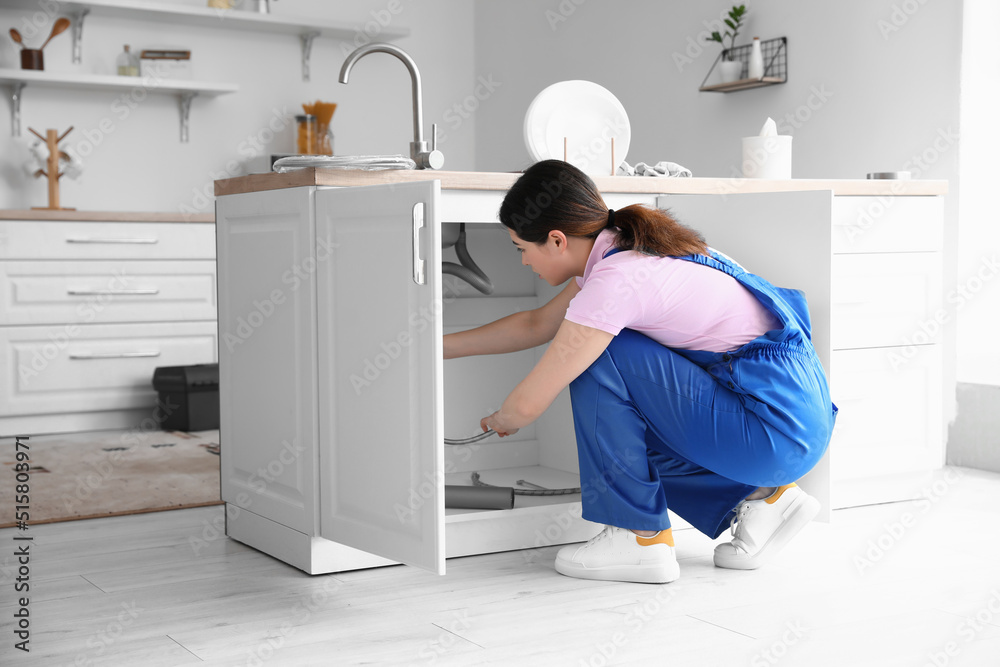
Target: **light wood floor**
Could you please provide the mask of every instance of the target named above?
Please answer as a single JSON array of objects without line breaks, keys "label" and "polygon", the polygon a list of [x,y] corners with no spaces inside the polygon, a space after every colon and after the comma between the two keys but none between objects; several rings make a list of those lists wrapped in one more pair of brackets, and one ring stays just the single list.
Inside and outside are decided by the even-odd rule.
[{"label": "light wood floor", "polygon": [[[28,533],[0,530],[0,665],[116,665],[140,667],[166,665],[541,665],[596,666],[616,664],[794,666],[851,665],[936,667],[1000,665],[1000,475],[965,469],[946,469],[926,500],[836,511],[832,524],[813,524],[769,566],[752,573],[713,568],[711,541],[689,530],[677,534],[682,579],[664,586],[580,581],[553,572],[554,547],[535,552],[512,552],[449,560],[445,578],[402,566],[312,577],[220,535],[222,508],[214,507],[28,527]],[[31,653],[15,651],[11,622],[14,610],[15,535],[33,535],[30,566]]]}]

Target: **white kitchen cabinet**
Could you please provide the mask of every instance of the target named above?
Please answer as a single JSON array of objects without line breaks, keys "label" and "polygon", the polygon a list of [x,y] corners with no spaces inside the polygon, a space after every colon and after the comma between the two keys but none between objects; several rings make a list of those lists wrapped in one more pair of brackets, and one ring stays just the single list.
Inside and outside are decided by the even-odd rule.
[{"label": "white kitchen cabinet", "polygon": [[155,367],[214,362],[217,357],[216,291],[213,224],[206,222],[141,221],[143,217],[166,218],[162,215],[136,214],[134,220],[121,220],[128,214],[89,214],[70,212],[61,220],[48,213],[3,212],[12,219],[0,219],[0,359],[8,370],[0,387],[0,436],[148,427],[158,400],[151,383]]},{"label": "white kitchen cabinet", "polygon": [[[519,496],[514,510],[492,511],[444,510],[444,484],[469,484],[474,470],[488,483],[512,487],[519,478],[554,489],[580,485],[568,396],[561,397],[542,419],[513,436],[460,447],[444,446],[444,437],[461,438],[477,433],[479,418],[493,411],[538,358],[539,350],[470,359],[442,361],[441,334],[475,326],[548,301],[553,292],[524,267],[495,215],[502,193],[442,193],[437,181],[342,189],[305,187],[218,197],[217,206],[218,252],[220,283],[222,494],[229,507],[227,534],[314,574],[402,561],[443,573],[445,557],[588,540],[600,527],[580,519],[579,495],[529,498]],[[469,222],[470,252],[496,284],[494,295],[485,298],[441,271],[441,224]],[[253,327],[240,333],[241,321]]]},{"label": "white kitchen cabinet", "polygon": [[[538,421],[512,436],[461,447],[444,446],[443,439],[469,437],[535,363],[542,350],[442,361],[441,336],[543,304],[557,292],[523,267],[496,215],[507,175],[470,175],[471,186],[458,174],[364,174],[365,186],[349,181],[362,176],[317,173],[264,175],[217,183],[222,467],[222,496],[227,505],[227,535],[313,574],[405,562],[443,573],[446,558],[493,551],[523,549],[586,540],[601,528],[581,519],[579,496],[518,497],[514,510],[445,510],[444,484],[469,484],[473,470],[491,485],[512,486],[522,479],[547,487],[578,486],[578,466],[568,391]],[[849,417],[842,416],[829,455],[800,483],[828,509],[845,504],[837,480],[851,482],[872,472],[871,448],[881,451],[887,464],[907,450],[920,456],[893,471],[926,471],[939,459],[942,349],[931,343],[905,376],[885,369],[886,352],[908,317],[922,317],[937,298],[910,298],[901,310],[887,309],[886,326],[873,327],[873,339],[860,339],[844,310],[857,291],[850,281],[886,284],[861,301],[861,320],[898,285],[897,276],[921,275],[933,286],[941,257],[901,257],[875,229],[856,253],[841,252],[846,205],[830,186],[765,193],[700,192],[706,185],[691,182],[692,193],[659,196],[654,185],[631,179],[597,179],[629,191],[603,190],[610,208],[638,202],[670,208],[684,222],[704,232],[710,244],[779,285],[803,289],[809,298],[816,348]],[[487,298],[440,269],[453,251],[439,249],[442,226],[466,221],[471,255],[494,281],[496,291]],[[904,252],[941,253],[932,238],[941,221],[914,219],[927,238]],[[893,430],[916,400],[923,421]],[[900,393],[880,404],[869,386]],[[938,197],[923,197],[929,216],[939,215]],[[886,254],[884,263],[844,256]],[[841,438],[860,431],[864,436],[840,446]],[[882,216],[888,224],[901,225],[895,213]],[[891,210],[913,212],[909,201]]]},{"label": "white kitchen cabinet", "polygon": [[814,344],[827,372],[833,400],[841,410],[827,456],[803,481],[812,494],[819,496],[826,509],[919,498],[934,471],[944,465],[946,444],[944,368],[947,356],[939,320],[951,318],[943,303],[943,199],[939,196],[846,196],[827,191],[728,195],[668,195],[659,202],[705,234],[709,244],[737,258],[746,268],[778,285],[804,290],[812,316]]}]

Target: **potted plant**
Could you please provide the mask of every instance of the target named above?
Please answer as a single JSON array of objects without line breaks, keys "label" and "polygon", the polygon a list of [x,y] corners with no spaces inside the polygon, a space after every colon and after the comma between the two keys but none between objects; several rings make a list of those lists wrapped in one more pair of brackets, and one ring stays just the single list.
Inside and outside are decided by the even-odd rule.
[{"label": "potted plant", "polygon": [[[719,64],[721,78],[723,83],[734,81],[739,79],[742,69],[742,62],[738,60],[732,60],[732,51],[743,20],[746,16],[746,6],[742,5],[733,6],[728,13],[728,18],[723,21],[729,29],[723,34],[716,30],[706,40],[720,43],[723,47],[722,60]],[[726,48],[726,38],[729,38],[729,48]]]}]

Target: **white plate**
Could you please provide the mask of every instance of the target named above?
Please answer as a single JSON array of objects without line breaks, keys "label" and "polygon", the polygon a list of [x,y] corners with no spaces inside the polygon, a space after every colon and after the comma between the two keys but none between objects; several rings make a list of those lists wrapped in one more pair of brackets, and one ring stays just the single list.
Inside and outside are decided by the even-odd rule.
[{"label": "white plate", "polygon": [[525,117],[524,134],[527,150],[534,160],[564,159],[564,137],[566,141],[566,160],[589,175],[609,175],[613,174],[611,138],[614,138],[614,169],[624,161],[629,149],[631,132],[627,114],[622,104],[610,91],[592,81],[572,80],[552,84],[539,93],[529,106]]}]

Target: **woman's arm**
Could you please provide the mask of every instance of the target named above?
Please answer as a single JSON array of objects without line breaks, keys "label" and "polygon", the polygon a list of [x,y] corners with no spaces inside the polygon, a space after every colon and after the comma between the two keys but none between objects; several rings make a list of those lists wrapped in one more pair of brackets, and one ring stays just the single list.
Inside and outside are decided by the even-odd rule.
[{"label": "woman's arm", "polygon": [[570,301],[580,290],[576,280],[571,279],[564,289],[546,304],[537,309],[515,313],[491,323],[473,329],[444,336],[444,359],[476,355],[494,354],[518,351],[538,346],[552,340],[565,316],[566,310]]},{"label": "woman's arm", "polygon": [[481,420],[481,426],[484,431],[490,428],[497,432],[501,437],[512,434],[535,420],[549,407],[561,390],[588,368],[608,346],[615,335],[563,319],[551,344],[533,369],[505,400],[500,410]]}]

